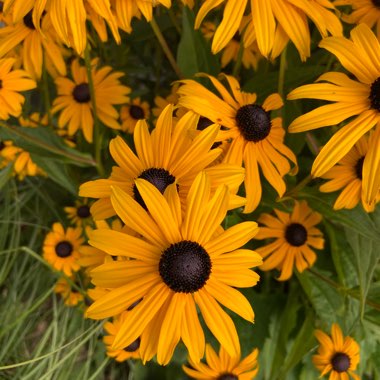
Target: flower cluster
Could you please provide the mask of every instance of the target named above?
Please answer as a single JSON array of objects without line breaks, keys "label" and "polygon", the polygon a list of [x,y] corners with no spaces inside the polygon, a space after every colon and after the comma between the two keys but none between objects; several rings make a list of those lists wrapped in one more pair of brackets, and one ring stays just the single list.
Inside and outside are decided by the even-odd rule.
[{"label": "flower cluster", "polygon": [[[375,289],[379,281],[378,263],[380,179],[380,1],[358,0],[181,0],[0,0],[0,200],[10,222],[22,213],[8,211],[7,196],[29,216],[18,220],[21,229],[36,226],[49,231],[41,237],[40,229],[29,240],[56,282],[51,291],[90,325],[102,320],[101,339],[105,354],[118,363],[133,360],[148,366],[171,364],[194,379],[235,380],[262,379],[315,378],[318,372],[332,380],[357,380],[365,373],[373,379],[380,373],[372,370],[376,349],[365,356],[369,370],[360,368],[360,346],[379,319],[372,312],[378,308]],[[37,257],[27,241],[18,248]],[[343,330],[363,339],[359,342],[343,334]],[[13,241],[19,232],[2,240]],[[316,340],[321,344],[313,356]],[[331,327],[331,338],[323,331]],[[32,212],[36,206],[42,216]]]}]

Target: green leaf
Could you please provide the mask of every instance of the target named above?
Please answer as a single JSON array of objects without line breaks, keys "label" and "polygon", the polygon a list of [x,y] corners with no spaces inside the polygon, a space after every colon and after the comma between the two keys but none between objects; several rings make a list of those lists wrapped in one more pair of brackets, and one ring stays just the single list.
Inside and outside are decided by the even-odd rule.
[{"label": "green leaf", "polygon": [[78,191],[78,186],[73,183],[72,177],[69,173],[67,167],[58,160],[51,159],[47,160],[43,157],[39,156],[40,155],[31,154],[32,159],[39,167],[45,171],[49,178],[67,190],[74,195],[77,195]]},{"label": "green leaf", "polygon": [[346,236],[347,240],[351,246],[356,258],[356,267],[359,278],[361,309],[361,316],[363,319],[365,308],[365,304],[373,277],[376,266],[380,258],[380,253],[379,244],[375,244],[375,242],[350,230],[346,229]]},{"label": "green leaf", "polygon": [[[344,299],[334,287],[308,271],[305,271],[301,274],[295,273],[305,293],[313,307],[317,315],[329,326],[338,320],[338,315],[342,315],[345,314]],[[325,278],[329,278],[328,274]]]},{"label": "green leaf", "polygon": [[63,162],[82,167],[96,166],[95,162],[89,154],[79,152],[76,150],[67,146],[57,134],[51,129],[47,127],[28,128],[17,126],[10,126],[4,123],[0,123],[0,139],[5,140],[12,140],[18,146],[24,149],[30,153],[35,153],[42,157],[57,159]]},{"label": "green leaf", "polygon": [[303,191],[298,194],[299,198],[306,199],[312,209],[319,211],[328,221],[338,223],[354,232],[374,241],[380,242],[380,231],[368,214],[363,209],[360,205],[351,210],[334,210],[332,207],[334,195],[325,194],[321,195],[316,189],[308,189],[308,191]]},{"label": "green leaf", "polygon": [[[278,91],[279,71],[271,71],[266,73],[258,72],[248,81],[247,81],[243,87],[244,91],[253,92],[257,93],[260,101],[264,100],[269,95]],[[288,93],[293,89],[303,84],[312,82],[325,71],[325,67],[320,65],[310,66],[303,65],[302,67],[290,68],[286,70],[284,82],[284,93]]]},{"label": "green leaf", "polygon": [[196,73],[205,72],[211,75],[215,75],[219,73],[220,69],[216,56],[212,55],[210,49],[209,44],[207,44],[202,34],[199,30],[194,30],[194,23],[195,17],[193,12],[188,7],[184,7],[182,21],[182,34],[177,53],[177,62],[180,69],[184,76],[188,78],[193,77]]},{"label": "green leaf", "polygon": [[297,335],[294,341],[291,346],[290,350],[287,355],[283,367],[282,371],[283,377],[298,364],[302,359],[315,345],[315,340],[313,335],[314,327],[314,316],[312,313],[308,313],[301,328],[297,331]]},{"label": "green leaf", "polygon": [[4,168],[0,170],[0,190],[5,186],[8,181],[12,176],[13,170],[13,164],[11,163]]}]

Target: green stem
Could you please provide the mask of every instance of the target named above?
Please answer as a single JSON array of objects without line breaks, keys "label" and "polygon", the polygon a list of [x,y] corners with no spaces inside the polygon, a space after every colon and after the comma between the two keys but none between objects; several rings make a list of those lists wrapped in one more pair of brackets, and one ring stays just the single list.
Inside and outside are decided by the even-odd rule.
[{"label": "green stem", "polygon": [[93,140],[94,142],[94,154],[97,165],[98,174],[102,177],[104,176],[104,169],[102,164],[101,149],[101,134],[99,120],[97,114],[97,108],[96,101],[94,84],[92,74],[91,60],[90,53],[90,47],[89,42],[86,47],[84,56],[88,79],[88,83],[90,92],[91,99],[92,109],[94,120]]},{"label": "green stem", "polygon": [[179,35],[181,35],[181,29],[178,23],[175,15],[171,7],[170,9],[169,7],[168,12],[169,16],[175,28]]},{"label": "green stem", "polygon": [[311,180],[312,179],[310,175],[309,175],[306,177],[293,188],[286,192],[283,197],[287,197],[289,198],[297,196],[298,192],[304,188]]},{"label": "green stem", "polygon": [[287,62],[286,58],[287,50],[287,45],[282,52],[281,55],[280,62],[279,77],[278,88],[278,92],[284,100],[284,90],[285,74],[287,67]]},{"label": "green stem", "polygon": [[[342,287],[341,285],[326,277],[317,272],[312,269],[308,269],[308,273],[309,272],[320,279],[325,282],[329,285],[337,290],[342,292],[360,301],[361,301],[361,295],[356,292],[356,291]],[[377,303],[373,301],[366,299],[365,302],[367,305],[379,311],[380,311],[380,304]]]},{"label": "green stem", "polygon": [[318,143],[313,135],[309,132],[307,132],[306,135],[306,139],[309,144],[309,147],[310,149],[314,155],[318,155],[320,150],[319,144]]},{"label": "green stem", "polygon": [[163,50],[173,69],[178,77],[179,78],[183,78],[183,76],[170,49],[159,27],[154,18],[153,17],[150,23],[153,30]]}]

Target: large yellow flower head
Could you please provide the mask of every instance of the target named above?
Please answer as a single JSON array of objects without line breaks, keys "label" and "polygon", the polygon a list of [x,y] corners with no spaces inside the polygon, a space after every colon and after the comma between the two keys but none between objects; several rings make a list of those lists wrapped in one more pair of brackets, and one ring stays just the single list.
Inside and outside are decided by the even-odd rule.
[{"label": "large yellow flower head", "polygon": [[[101,179],[83,184],[80,188],[80,196],[99,198],[90,209],[95,219],[103,219],[113,216],[115,212],[110,201],[111,186],[116,185],[124,190],[145,207],[134,182],[137,177],[147,180],[153,184],[163,193],[170,184],[175,183],[183,206],[191,185],[199,171],[205,169],[210,177],[213,191],[215,191],[218,185],[224,183],[228,185],[232,194],[236,193],[244,178],[244,169],[237,165],[223,164],[207,167],[224,152],[219,148],[211,149],[219,129],[217,125],[210,126],[193,138],[198,116],[190,113],[184,116],[174,126],[173,113],[173,106],[168,105],[157,120],[156,127],[150,135],[148,126],[145,121],[138,121],[134,131],[134,143],[137,156],[120,136],[110,142],[110,152],[117,164],[108,179]],[[245,205],[245,199],[235,195],[231,197],[229,206],[231,209]]]},{"label": "large yellow flower head", "polygon": [[66,65],[62,53],[61,46],[53,29],[50,18],[50,14],[44,15],[41,20],[41,24],[40,28],[36,28],[32,20],[32,9],[22,18],[14,24],[10,24],[0,29],[0,57],[2,57],[10,52],[18,46],[22,47],[21,54],[23,68],[35,79],[41,78],[44,61],[48,60],[54,70],[62,76],[66,75]]},{"label": "large yellow flower head", "polygon": [[[82,129],[85,140],[92,143],[94,122],[93,111],[93,105],[91,101],[91,95],[86,68],[80,65],[78,60],[73,60],[71,67],[71,72],[74,80],[64,77],[58,77],[55,81],[58,91],[58,96],[54,101],[52,111],[54,113],[61,111],[58,120],[59,127],[64,128],[68,123],[68,133],[70,137],[76,133],[78,129]],[[122,129],[117,120],[119,115],[114,105],[126,103],[129,99],[130,88],[122,84],[119,79],[125,74],[118,72],[112,72],[111,66],[105,66],[98,69],[96,66],[96,60],[92,60],[92,76],[94,87],[94,94],[96,102],[96,114],[100,121],[110,128],[117,129]]]},{"label": "large yellow flower head", "polygon": [[242,360],[240,360],[240,356],[236,357],[231,357],[225,349],[221,345],[218,356],[210,344],[206,344],[206,355],[207,365],[201,362],[197,363],[189,358],[190,367],[184,366],[182,367],[185,373],[192,378],[202,380],[251,380],[255,378],[258,372],[258,364],[257,359],[258,353],[258,349],[254,349],[249,355]]},{"label": "large yellow flower head", "polygon": [[[364,23],[351,30],[351,40],[343,37],[330,37],[323,40],[320,46],[335,54],[345,69],[352,73],[357,79],[351,79],[346,74],[337,72],[329,72],[321,76],[318,81],[328,82],[302,86],[294,90],[288,95],[288,99],[300,99],[305,98],[326,100],[334,103],[322,106],[299,117],[293,121],[289,127],[289,132],[302,132],[328,126],[334,126],[349,118],[355,117],[341,128],[334,135],[322,149],[315,160],[311,172],[312,176],[318,177],[324,174],[345,156],[361,137],[379,123],[380,119],[380,43],[374,34]],[[374,167],[368,169],[364,168],[364,174],[368,179],[368,183],[366,203],[373,203],[378,193],[379,180],[378,175],[380,163],[380,151],[378,148],[372,160]]]},{"label": "large yellow flower head", "polygon": [[[289,40],[293,42],[303,60],[310,56],[310,33],[308,25],[308,18],[314,22],[322,36],[326,37],[329,33],[333,35],[342,35],[342,24],[334,12],[334,5],[328,0],[250,0],[251,16],[256,33],[258,48],[265,57],[273,59],[283,50]],[[225,3],[223,19],[216,32],[212,44],[212,50],[215,54],[225,47],[238,30],[239,26],[247,7],[248,0],[204,0],[196,19],[194,27],[198,28],[207,14],[222,3]]]},{"label": "large yellow flower head", "polygon": [[36,82],[30,78],[26,72],[22,70],[11,70],[16,60],[12,58],[7,58],[5,59],[0,59],[0,120],[6,120],[11,116],[17,117],[20,116],[25,98],[19,92],[32,89],[36,87]]},{"label": "large yellow flower head", "polygon": [[285,132],[282,126],[282,121],[280,117],[271,118],[271,111],[279,109],[283,106],[283,102],[279,94],[272,94],[261,105],[256,103],[257,94],[240,91],[240,85],[234,77],[223,75],[229,85],[232,94],[224,87],[222,83],[212,76],[207,76],[220,94],[222,99],[194,80],[182,80],[183,85],[177,90],[180,95],[179,105],[187,108],[210,120],[223,126],[218,136],[219,141],[232,140],[231,145],[225,157],[224,162],[241,166],[243,162],[246,170],[245,187],[247,201],[244,212],[248,213],[253,211],[258,205],[261,199],[262,191],[260,176],[258,167],[260,167],[265,177],[281,196],[285,193],[286,187],[283,177],[292,171],[288,159],[296,164],[296,158],[292,151],[283,144]]},{"label": "large yellow flower head", "polygon": [[263,257],[264,263],[259,268],[264,271],[271,270],[275,268],[282,271],[278,280],[283,281],[288,280],[293,274],[294,266],[301,273],[306,269],[312,267],[316,260],[316,254],[312,248],[323,249],[324,245],[324,239],[321,231],[314,226],[322,220],[322,215],[310,209],[305,201],[295,203],[294,209],[291,214],[275,209],[274,210],[277,217],[269,214],[262,214],[258,221],[263,224],[255,238],[260,239],[275,238],[275,240],[264,246],[260,247],[255,250]]},{"label": "large yellow flower head", "polygon": [[111,201],[119,217],[138,235],[134,236],[120,232],[108,230],[96,230],[90,234],[90,244],[114,256],[127,257],[131,260],[109,262],[91,271],[92,282],[98,287],[110,290],[95,301],[87,310],[87,316],[94,319],[102,319],[117,315],[128,309],[137,301],[142,300],[128,312],[113,344],[113,349],[122,349],[141,337],[140,353],[144,362],[151,359],[156,353],[158,362],[165,365],[169,362],[180,339],[184,342],[192,359],[197,362],[204,356],[205,338],[197,311],[197,305],[207,326],[232,358],[240,355],[239,339],[232,319],[222,308],[220,304],[233,311],[248,321],[253,322],[254,313],[247,299],[235,287],[253,287],[260,277],[250,269],[262,263],[261,257],[253,251],[241,248],[257,233],[257,224],[253,222],[240,223],[224,231],[220,225],[228,210],[229,188],[222,184],[211,196],[211,183],[205,172],[201,172],[191,186],[186,202],[185,213],[181,209],[181,203],[175,184],[169,185],[163,195],[154,185],[143,179],[136,179],[135,184],[146,206],[147,211],[127,193],[115,186],[112,190]]},{"label": "large yellow flower head", "polygon": [[341,329],[338,324],[334,323],[331,329],[331,337],[319,329],[315,331],[315,335],[320,344],[318,350],[318,354],[313,356],[313,362],[317,369],[321,372],[321,377],[330,373],[329,380],[348,380],[352,378],[354,380],[360,380],[359,376],[353,372],[357,367],[360,361],[360,348],[357,342],[352,338],[348,336],[344,337]]}]

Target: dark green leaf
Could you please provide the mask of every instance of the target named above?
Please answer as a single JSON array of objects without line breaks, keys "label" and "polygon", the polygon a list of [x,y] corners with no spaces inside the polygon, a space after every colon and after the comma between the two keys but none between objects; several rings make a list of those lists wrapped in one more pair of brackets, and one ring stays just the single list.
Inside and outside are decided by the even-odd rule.
[{"label": "dark green leaf", "polygon": [[203,36],[199,30],[194,30],[194,13],[188,7],[184,7],[182,22],[182,34],[177,53],[177,62],[180,69],[184,76],[188,78],[193,77],[196,73],[203,72],[213,75],[219,74],[220,68],[216,56],[212,55],[210,49]]},{"label": "dark green leaf", "polygon": [[67,146],[57,134],[51,129],[47,127],[28,128],[16,126],[9,126],[1,122],[0,135],[0,139],[7,140],[12,140],[18,146],[24,149],[30,153],[35,153],[42,157],[57,159],[63,162],[78,166],[86,167],[89,166],[96,166],[95,161],[87,154],[79,152],[76,150]]}]

